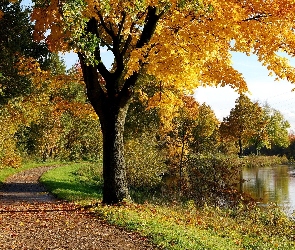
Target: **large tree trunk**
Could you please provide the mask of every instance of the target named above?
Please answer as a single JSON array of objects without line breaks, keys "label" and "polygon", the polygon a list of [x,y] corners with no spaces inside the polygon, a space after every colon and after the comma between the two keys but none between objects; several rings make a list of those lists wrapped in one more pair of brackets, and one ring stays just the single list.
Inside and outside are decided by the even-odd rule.
[{"label": "large tree trunk", "polygon": [[[103,177],[104,181],[103,194],[103,202],[109,204],[114,204],[126,199],[130,199],[127,183],[125,162],[124,159],[124,151],[123,136],[125,120],[132,94],[132,92],[128,89],[121,91],[119,95],[114,91],[107,91],[103,89],[99,82],[99,78],[98,71],[96,66],[87,65],[84,61],[83,55],[79,54],[84,80],[86,84],[87,96],[99,118],[103,135]],[[110,79],[110,84],[116,84],[115,80]]]},{"label": "large tree trunk", "polygon": [[100,119],[103,136],[103,177],[104,181],[103,194],[103,202],[108,204],[112,204],[117,203],[125,199],[130,199],[128,189],[126,178],[126,170],[124,156],[124,149],[123,136],[125,120],[129,104],[127,103],[122,107],[110,102],[102,108],[103,112],[100,116]]}]

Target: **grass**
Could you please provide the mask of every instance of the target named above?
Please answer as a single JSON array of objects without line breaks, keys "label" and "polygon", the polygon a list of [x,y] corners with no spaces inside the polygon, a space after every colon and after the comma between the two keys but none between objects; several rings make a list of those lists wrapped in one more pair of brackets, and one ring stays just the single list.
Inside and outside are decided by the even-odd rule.
[{"label": "grass", "polygon": [[[189,226],[174,220],[170,210],[166,207],[159,207],[148,204],[141,205],[130,203],[124,205],[116,206],[108,206],[100,205],[91,209],[101,217],[112,224],[127,228],[129,230],[136,231],[145,236],[151,238],[154,243],[166,249],[228,249],[227,246],[231,245],[231,249],[238,249],[234,242],[230,242],[223,237],[217,235],[214,231],[210,231],[193,226]],[[87,205],[95,203],[101,200],[102,196],[101,189],[101,180],[93,181],[87,179],[87,172],[91,171],[91,176],[93,173],[93,167],[86,163],[80,164],[72,164],[54,169],[46,173],[42,176],[41,181],[50,189],[52,193],[61,198],[72,201],[76,201],[80,204]]]},{"label": "grass", "polygon": [[189,202],[183,205],[175,204],[170,204],[169,206],[159,205],[149,203],[139,204],[125,202],[116,206],[105,206],[100,203],[102,182],[100,175],[102,170],[99,164],[94,165],[90,163],[76,163],[51,170],[42,177],[41,181],[58,197],[77,202],[84,205],[92,205],[91,210],[110,223],[138,232],[142,235],[148,237],[155,244],[168,250],[173,249],[244,249],[283,249],[281,250],[295,249],[294,236],[294,222],[288,218],[276,207],[271,208],[268,210],[262,210],[256,207],[251,208],[244,205],[232,210],[224,210],[206,206],[201,209],[196,208],[193,202]]},{"label": "grass", "polygon": [[98,200],[102,198],[101,184],[92,180],[88,180],[83,177],[83,171],[81,171],[81,167],[85,169],[89,168],[90,163],[71,163],[71,164],[60,167],[47,172],[40,178],[40,181],[49,188],[54,195],[59,198],[64,199],[71,201],[79,201]]}]

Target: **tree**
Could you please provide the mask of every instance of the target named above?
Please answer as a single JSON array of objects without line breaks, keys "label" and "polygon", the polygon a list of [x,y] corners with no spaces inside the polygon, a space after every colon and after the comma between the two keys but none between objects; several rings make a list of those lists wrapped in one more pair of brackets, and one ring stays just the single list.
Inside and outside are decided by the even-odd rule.
[{"label": "tree", "polygon": [[[165,156],[162,151],[161,143],[159,133],[160,135],[160,119],[157,107],[153,108],[149,107],[149,97],[142,95],[141,91],[135,91],[132,103],[130,105],[126,119],[124,134],[124,144],[127,174],[128,186],[132,188],[145,188],[145,190],[155,190],[155,187],[158,187],[162,179],[162,173],[166,171]],[[147,75],[143,74],[139,80],[146,88],[145,92],[149,92],[151,96],[156,90],[154,86],[148,84],[154,79]]]},{"label": "tree", "polygon": [[263,105],[263,110],[266,122],[265,132],[267,136],[267,140],[263,143],[264,148],[263,152],[265,153],[278,154],[283,155],[284,150],[283,149],[288,147],[290,143],[289,133],[288,130],[290,127],[290,125],[288,121],[284,119],[284,117],[281,112],[273,108],[272,108],[267,104]]},{"label": "tree", "polygon": [[294,162],[295,156],[295,135],[293,131],[291,131],[289,135],[289,141],[290,143],[288,147],[285,151],[286,155],[288,158],[290,162]]},{"label": "tree", "polygon": [[212,108],[204,103],[199,107],[199,112],[197,117],[196,118],[196,123],[194,127],[192,132],[193,136],[193,139],[191,145],[193,152],[197,153],[204,152],[213,152],[217,150],[218,146],[218,141],[219,133],[218,128],[220,124],[220,123],[216,117],[214,111],[211,109]]},{"label": "tree", "polygon": [[31,88],[32,88],[30,80],[24,76],[18,75],[18,70],[15,66],[21,56],[30,56],[38,60],[41,65],[45,66],[49,55],[49,51],[45,43],[36,43],[32,38],[33,26],[29,18],[29,11],[21,8],[20,3],[11,3],[7,0],[0,1],[0,9],[2,12],[2,18],[0,18],[0,59],[1,57],[0,66],[0,71],[2,75],[0,78],[0,104],[5,104],[9,99],[30,94]]},{"label": "tree", "polygon": [[164,140],[166,145],[167,157],[167,162],[169,166],[169,175],[175,178],[176,184],[178,184],[180,192],[183,191],[183,187],[185,174],[185,159],[188,154],[190,150],[190,146],[193,140],[193,130],[195,127],[197,122],[197,118],[199,114],[199,105],[192,96],[187,96],[183,95],[182,99],[180,104],[174,108],[175,110],[172,121],[170,129],[165,133],[161,135]]},{"label": "tree", "polygon": [[270,147],[277,146],[286,148],[289,144],[290,143],[288,133],[288,129],[290,128],[290,124],[286,119],[285,121],[284,117],[281,112],[268,106],[269,105],[264,105],[263,109],[265,113],[268,118],[268,122],[266,128],[268,134],[270,145]]},{"label": "tree", "polygon": [[[294,3],[276,0],[271,2],[260,0],[235,1],[231,0],[213,1],[206,3],[202,1],[171,0],[123,1],[65,0],[35,0],[32,18],[35,22],[34,37],[38,40],[46,40],[51,50],[58,51],[74,50],[78,53],[87,90],[88,98],[99,117],[103,136],[103,176],[104,180],[103,203],[116,203],[129,197],[126,180],[123,143],[123,136],[125,117],[135,88],[141,87],[137,82],[139,76],[142,72],[155,76],[160,83],[159,90],[164,98],[172,95],[172,88],[181,91],[191,91],[201,84],[218,85],[229,85],[242,91],[248,89],[240,73],[231,67],[230,50],[256,54],[261,62],[279,77],[295,81],[294,70],[275,52],[282,51],[292,55],[294,51]],[[103,48],[112,52],[115,59],[110,70],[106,67],[102,59]]]},{"label": "tree", "polygon": [[220,126],[220,132],[222,137],[227,139],[230,141],[236,141],[238,144],[239,151],[238,155],[242,157],[245,146],[249,146],[250,141],[256,136],[261,134],[260,131],[263,131],[266,125],[263,118],[263,113],[262,109],[257,102],[253,103],[251,101],[246,95],[241,95],[237,98],[235,107],[230,111],[230,115],[224,119]]},{"label": "tree", "polygon": [[32,85],[30,79],[23,75],[19,75],[19,71],[15,65],[22,56],[31,56],[38,60],[44,67],[48,58],[49,50],[44,42],[38,43],[32,39],[33,27],[29,17],[29,10],[21,8],[20,4],[15,1],[4,0],[0,2],[0,56],[1,59],[0,64],[0,124],[1,128],[0,137],[0,167],[5,166],[9,166],[16,167],[20,165],[21,161],[20,154],[17,149],[16,141],[14,136],[20,125],[25,120],[23,115],[23,108],[20,104],[21,100],[30,94],[32,89]]},{"label": "tree", "polygon": [[[44,160],[55,158],[71,160],[85,159],[97,159],[100,155],[101,148],[99,124],[97,117],[86,98],[84,85],[81,81],[81,69],[78,67],[74,67],[68,72],[65,71],[65,66],[62,60],[56,54],[52,54],[46,71],[41,69],[38,63],[33,58],[22,58],[18,66],[21,73],[30,79],[34,87],[34,91],[28,96],[19,102],[19,106],[23,108],[23,118],[19,128],[16,134],[16,138],[20,149],[30,157],[38,158]],[[88,128],[92,128],[95,132],[90,132]]]}]

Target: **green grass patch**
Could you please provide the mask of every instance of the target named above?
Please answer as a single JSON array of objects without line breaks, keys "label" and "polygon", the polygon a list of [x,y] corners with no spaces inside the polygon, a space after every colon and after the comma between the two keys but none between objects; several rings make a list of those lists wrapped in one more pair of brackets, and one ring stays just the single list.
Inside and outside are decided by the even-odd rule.
[{"label": "green grass patch", "polygon": [[[294,236],[294,230],[295,226],[294,222],[286,216],[275,206],[267,210],[263,210],[259,208],[242,205],[235,209],[227,210],[211,207],[197,208],[192,201],[185,204],[171,204],[167,206],[148,203],[141,204],[129,203],[125,203],[115,206],[107,206],[100,204],[92,206],[91,210],[110,223],[138,232],[142,235],[148,237],[155,244],[168,250],[185,249],[259,249],[283,249],[281,250],[295,249]],[[42,178],[42,182],[50,188],[54,194],[61,198],[89,205],[96,204],[101,198],[101,188],[102,184],[101,175],[101,164],[85,163],[75,163],[52,170],[46,173]]]},{"label": "green grass patch", "polygon": [[[95,172],[91,175],[89,171],[93,171],[93,164],[97,164],[99,169],[99,163],[87,163],[73,163],[60,167],[54,169],[45,173],[39,180],[58,198],[65,199],[71,201],[79,201],[96,200],[102,198],[102,183],[100,178],[95,182]],[[92,178],[88,178],[89,175],[94,177]]]},{"label": "green grass patch", "polygon": [[153,243],[165,249],[181,250],[184,249],[210,249],[214,250],[235,249],[240,249],[238,244],[232,239],[219,235],[214,230],[205,228],[183,219],[183,217],[176,207],[175,208],[171,208],[149,204],[137,205],[139,204],[126,204],[121,206],[96,206],[93,210],[110,223],[121,226],[133,231],[139,232],[141,235],[146,236],[151,239]]}]

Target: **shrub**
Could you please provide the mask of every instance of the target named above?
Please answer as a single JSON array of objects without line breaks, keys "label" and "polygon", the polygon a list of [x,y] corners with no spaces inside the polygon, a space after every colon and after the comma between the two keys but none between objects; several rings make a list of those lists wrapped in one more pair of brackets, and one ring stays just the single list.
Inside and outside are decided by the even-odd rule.
[{"label": "shrub", "polygon": [[155,136],[146,133],[142,133],[140,137],[135,137],[128,140],[125,144],[125,156],[127,168],[127,176],[129,185],[134,188],[153,188],[157,186],[161,183],[161,174],[165,171],[166,167],[164,163],[164,158],[160,151],[157,148],[157,142]]},{"label": "shrub", "polygon": [[240,181],[240,177],[242,169],[241,162],[237,156],[227,156],[219,154],[211,155],[198,154],[196,155],[190,155],[186,162],[186,166],[190,183],[189,188],[189,195],[198,205],[203,206],[205,203],[217,206],[229,205],[236,202],[240,196],[236,190]]},{"label": "shrub", "polygon": [[275,165],[286,164],[289,162],[286,156],[281,157],[279,156],[264,156],[250,155],[241,159],[242,162],[244,166],[249,167],[263,167]]}]

